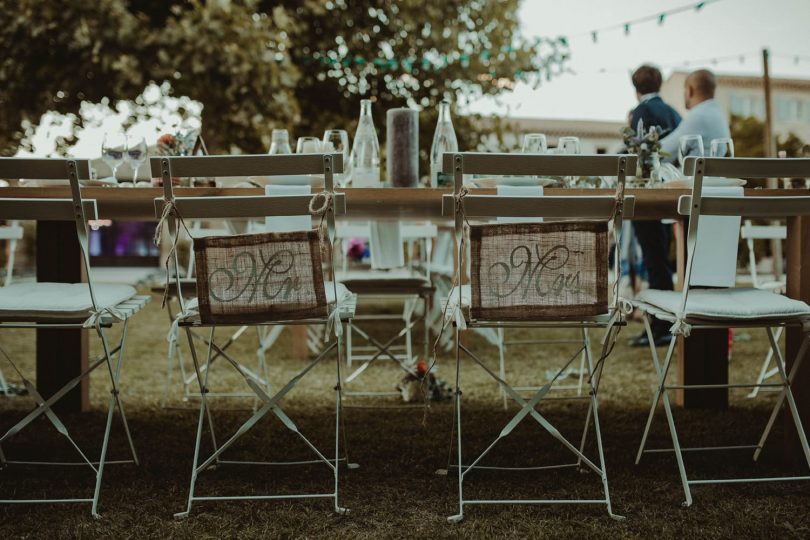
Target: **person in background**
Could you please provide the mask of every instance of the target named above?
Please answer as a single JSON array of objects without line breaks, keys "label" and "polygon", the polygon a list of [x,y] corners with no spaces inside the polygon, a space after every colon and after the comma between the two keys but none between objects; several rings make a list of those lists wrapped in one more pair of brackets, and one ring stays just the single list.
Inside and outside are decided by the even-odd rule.
[{"label": "person in background", "polygon": [[[645,133],[651,127],[659,127],[665,135],[674,131],[681,123],[681,116],[675,109],[663,101],[658,93],[662,83],[662,75],[658,68],[648,65],[642,65],[632,74],[632,81],[639,104],[632,112],[630,118],[630,125],[635,131],[641,122]],[[655,221],[633,221],[633,227],[636,238],[641,248],[643,262],[646,269],[650,288],[662,290],[673,290],[673,269],[669,260],[669,256],[672,233],[672,226],[655,219]],[[669,330],[670,324],[655,318],[652,325],[654,341],[657,346],[667,346],[671,338]],[[630,339],[629,345],[636,347],[649,347],[649,340],[645,331]]]},{"label": "person in background", "polygon": [[677,162],[679,152],[679,139],[685,135],[701,135],[703,142],[704,151],[708,151],[709,145],[713,139],[730,137],[729,125],[725,114],[720,106],[714,98],[716,87],[716,80],[714,74],[708,70],[702,69],[693,72],[686,78],[684,92],[685,105],[688,112],[683,121],[671,132],[661,139],[662,152],[670,154],[663,159],[668,162]]}]

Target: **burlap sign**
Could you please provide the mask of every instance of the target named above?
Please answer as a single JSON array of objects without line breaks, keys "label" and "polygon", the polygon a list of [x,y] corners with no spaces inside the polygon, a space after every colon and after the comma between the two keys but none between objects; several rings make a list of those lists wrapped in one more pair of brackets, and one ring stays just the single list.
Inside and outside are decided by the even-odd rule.
[{"label": "burlap sign", "polygon": [[475,320],[530,320],[599,315],[607,312],[607,259],[608,247],[606,222],[546,222],[470,226],[471,264],[471,317]]},{"label": "burlap sign", "polygon": [[327,316],[327,311],[319,237],[317,230],[295,232],[195,238],[194,243],[197,272],[197,286],[200,316],[203,323],[236,323],[302,319]]}]

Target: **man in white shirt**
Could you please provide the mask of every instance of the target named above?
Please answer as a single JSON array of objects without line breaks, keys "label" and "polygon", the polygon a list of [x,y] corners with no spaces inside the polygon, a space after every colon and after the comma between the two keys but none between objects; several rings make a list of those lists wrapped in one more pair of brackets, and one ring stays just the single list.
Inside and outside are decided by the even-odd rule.
[{"label": "man in white shirt", "polygon": [[686,107],[689,112],[678,126],[661,140],[662,152],[669,154],[664,160],[668,162],[674,162],[678,160],[679,152],[679,139],[685,135],[701,135],[703,142],[704,151],[707,156],[710,143],[713,139],[730,137],[730,132],[727,117],[720,106],[714,98],[716,83],[714,74],[707,70],[698,70],[691,73],[685,81],[684,98]]}]

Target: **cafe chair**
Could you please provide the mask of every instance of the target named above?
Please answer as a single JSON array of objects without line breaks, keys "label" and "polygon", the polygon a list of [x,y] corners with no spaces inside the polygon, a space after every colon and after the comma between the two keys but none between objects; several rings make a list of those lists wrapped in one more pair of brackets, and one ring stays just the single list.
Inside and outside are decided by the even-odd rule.
[{"label": "cafe chair", "polygon": [[[786,277],[784,273],[777,275],[776,270],[779,265],[774,263],[774,273],[771,280],[764,279],[758,270],[755,246],[755,240],[777,241],[781,242],[785,240],[787,235],[786,226],[782,225],[753,225],[752,220],[745,220],[741,229],[741,237],[745,242],[748,253],[748,264],[752,285],[756,288],[768,290],[781,295],[786,290]],[[771,364],[774,359],[773,350],[769,347],[764,359],[756,383],[761,383],[776,376],[780,370],[776,367],[770,368]],[[784,327],[777,327],[774,338],[778,344],[781,340]],[[752,398],[757,397],[761,387],[754,387],[747,397]]]},{"label": "cafe chair", "polygon": [[[456,432],[458,487],[458,513],[447,518],[451,523],[463,520],[466,506],[505,504],[604,504],[610,517],[623,519],[612,511],[598,409],[598,390],[604,363],[625,320],[616,293],[608,299],[608,230],[620,231],[623,218],[633,216],[634,198],[623,196],[626,171],[635,170],[636,156],[587,156],[461,153],[444,155],[444,171],[454,175],[454,194],[443,196],[443,215],[454,216],[458,257],[454,289],[444,306],[445,320],[455,326],[456,380],[454,428]],[[578,355],[561,362],[555,376],[526,399],[509,382],[497,374],[459,338],[463,331],[478,328],[603,329],[602,353],[595,359],[586,348],[587,396],[559,396],[555,400],[587,401],[588,407],[578,445],[537,409]],[[479,469],[516,471],[569,468],[587,467],[600,478],[603,498],[525,499],[469,498],[464,489],[470,473]],[[462,353],[483,369],[520,408],[487,447],[475,459],[465,461],[463,449],[461,362]],[[509,175],[610,175],[618,177],[615,195],[518,197],[475,195],[462,185],[464,174]],[[576,461],[560,465],[494,466],[483,462],[493,448],[528,417],[572,453]],[[473,220],[494,220],[497,216],[545,218],[543,223],[476,224]],[[593,423],[598,458],[592,459],[586,455],[586,440]],[[465,261],[470,258],[470,284],[463,284]]]},{"label": "cafe chair", "polygon": [[[71,198],[51,199],[0,198],[0,219],[15,220],[59,221],[72,223],[75,228],[87,283],[7,283],[0,291],[0,329],[50,329],[94,330],[100,339],[103,353],[90,361],[81,373],[67,382],[54,394],[45,398],[4,350],[0,348],[3,358],[20,378],[35,407],[0,437],[0,468],[15,465],[56,467],[61,466],[87,466],[95,476],[95,487],[92,497],[17,499],[2,498],[1,504],[42,503],[90,503],[92,516],[99,517],[98,508],[105,465],[139,462],[125,415],[120,393],[120,373],[126,350],[129,319],[149,302],[149,296],[138,296],[135,289],[127,285],[94,284],[88,249],[88,219],[98,219],[96,201],[83,198],[79,179],[89,178],[88,162],[83,160],[0,158],[0,178],[33,178],[51,180],[69,180]],[[104,430],[98,457],[79,446],[52,406],[77,387],[99,367],[109,375],[110,393]],[[82,460],[74,462],[45,462],[11,459],[7,456],[8,444],[14,436],[26,428],[46,425],[43,419],[70,443]],[[108,450],[114,414],[117,408],[131,454],[130,460],[108,462]],[[110,341],[108,330],[119,323],[122,327],[121,339],[116,343]]]},{"label": "cafe chair", "polygon": [[[319,224],[316,228],[283,233],[266,233],[194,238],[196,263],[196,298],[186,302],[184,293],[176,295],[182,308],[174,323],[186,334],[199,387],[200,403],[187,508],[174,516],[181,518],[188,516],[195,502],[237,500],[332,499],[336,513],[346,513],[339,500],[339,472],[342,460],[340,442],[342,382],[341,371],[343,326],[353,317],[356,299],[342,284],[329,279],[333,269],[332,247],[335,231],[335,214],[345,214],[345,195],[333,192],[333,173],[342,171],[342,156],[338,154],[260,155],[151,158],[152,175],[163,177],[164,197],[156,200],[156,214],[161,220],[158,230],[162,232],[164,222],[174,242],[185,220],[242,219],[271,216],[313,215]],[[236,371],[262,405],[225,441],[217,436],[208,391],[213,376],[209,367],[214,355],[215,330],[222,326],[295,325],[324,325],[327,343],[319,355],[288,380],[276,381],[274,392],[267,391],[258,377],[229,355],[222,356]],[[325,464],[333,476],[333,490],[308,493],[203,496],[196,493],[199,474],[213,466],[300,465]],[[301,430],[297,424],[282,408],[282,401],[311,370],[331,355],[335,355],[335,411],[334,458],[327,457]],[[207,197],[175,197],[170,180],[173,176],[243,176],[289,174],[324,174],[325,190],[314,195]],[[274,416],[312,450],[315,459],[292,461],[245,461],[224,459],[223,454],[269,413]],[[198,357],[192,332],[207,330],[207,352],[202,361]],[[167,262],[175,278],[175,286],[182,291],[177,252],[173,249]],[[206,458],[203,454],[203,433],[207,423],[212,450]],[[271,439],[265,448],[273,448]]]},{"label": "cafe chair", "polygon": [[[643,290],[631,303],[642,312],[646,330],[652,344],[651,321],[653,317],[672,323],[673,336],[662,363],[654,346],[650,348],[652,361],[658,381],[636,459],[636,464],[646,452],[674,452],[685,498],[684,506],[692,505],[691,487],[696,485],[753,482],[810,480],[809,476],[740,478],[688,479],[682,452],[740,449],[753,450],[754,462],[760,455],[775,421],[785,403],[796,428],[805,458],[810,466],[810,450],[794,398],[792,384],[806,353],[810,328],[810,307],[806,303],[758,288],[694,288],[693,275],[698,245],[700,227],[708,216],[723,216],[777,219],[792,216],[810,215],[810,197],[741,197],[708,196],[702,192],[704,176],[737,178],[808,177],[810,173],[810,159],[693,158],[686,159],[685,170],[694,180],[691,196],[681,196],[677,213],[689,218],[686,271],[682,291]],[[755,445],[681,448],[667,391],[775,387],[779,393],[771,415],[759,440]],[[674,352],[677,335],[687,338],[693,329],[763,328],[767,333],[779,376],[778,382],[768,383],[683,385],[666,383]],[[662,400],[673,448],[646,449],[647,439],[658,405]],[[795,328],[803,336],[795,358],[786,364],[776,339],[774,328]]]},{"label": "cafe chair", "polygon": [[[393,390],[348,390],[352,387],[356,388],[359,377],[380,360],[394,361],[405,373],[417,376],[416,366],[418,357],[414,349],[413,330],[420,321],[423,325],[422,359],[429,361],[429,312],[434,289],[431,278],[431,260],[432,244],[437,235],[437,227],[430,223],[403,223],[398,226],[404,251],[408,254],[403,268],[377,270],[367,267],[360,269],[349,269],[345,255],[343,267],[338,274],[338,280],[358,296],[358,302],[362,304],[370,302],[402,303],[402,312],[398,314],[370,313],[355,316],[348,326],[346,338],[347,364],[352,371],[345,379],[347,390],[344,395],[352,397],[397,396],[401,393]],[[372,336],[358,323],[366,321],[396,321],[402,324],[396,333],[383,342]],[[361,237],[367,239],[371,236],[368,223],[340,223],[337,232],[338,238],[342,240]],[[368,344],[359,346],[355,341],[355,335]],[[416,256],[416,246],[425,259]],[[416,313],[421,307],[421,314]]]}]

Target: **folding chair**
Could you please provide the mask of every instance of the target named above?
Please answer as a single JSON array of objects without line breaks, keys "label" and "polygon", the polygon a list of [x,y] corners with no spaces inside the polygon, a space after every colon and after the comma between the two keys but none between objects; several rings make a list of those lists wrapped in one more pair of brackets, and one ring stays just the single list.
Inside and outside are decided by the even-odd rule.
[{"label": "folding chair", "polygon": [[[0,240],[7,240],[7,251],[6,270],[3,285],[5,287],[11,285],[13,277],[14,263],[17,242],[23,238],[23,229],[16,220],[11,220],[5,225],[0,227]],[[0,395],[10,396],[14,395],[13,388],[7,382],[3,374],[2,369],[0,369]]]},{"label": "folding chair", "polygon": [[[745,220],[741,230],[741,237],[745,242],[748,252],[749,270],[753,287],[771,291],[780,295],[786,288],[785,275],[773,275],[773,280],[764,281],[758,271],[754,240],[784,241],[786,237],[786,225],[753,225],[751,220]],[[777,375],[779,371],[777,367],[769,368],[774,357],[773,350],[769,347],[764,359],[756,383],[761,383]],[[775,334],[775,340],[779,343],[784,330],[784,327],[777,327]],[[761,387],[754,387],[747,397],[754,398],[758,395]]]},{"label": "folding chair", "polygon": [[[453,523],[463,519],[465,506],[501,504],[605,504],[610,517],[622,519],[613,513],[609,492],[598,412],[598,388],[605,360],[624,321],[616,294],[608,302],[608,222],[612,219],[614,232],[621,230],[622,219],[633,215],[634,199],[623,195],[626,170],[635,170],[635,156],[582,156],[460,153],[444,155],[444,171],[454,173],[455,193],[443,197],[443,214],[455,216],[458,257],[456,285],[445,307],[446,319],[455,322],[456,364],[455,425],[457,429],[458,513],[447,519]],[[588,396],[560,396],[558,400],[587,400],[589,405],[579,446],[573,443],[536,409],[577,355],[568,359],[554,377],[527,400],[458,339],[464,329],[485,328],[602,328],[605,332],[601,356],[595,360],[586,348]],[[556,469],[583,465],[594,471],[601,479],[604,497],[599,499],[471,499],[464,497],[464,483],[468,475],[475,469],[519,470]],[[461,400],[461,355],[462,351],[496,381],[520,408],[489,446],[468,465],[464,465],[462,449]],[[527,175],[617,175],[618,179],[616,196],[514,197],[470,195],[462,182],[464,174]],[[562,465],[519,467],[484,466],[482,461],[500,440],[507,436],[528,416],[576,456],[576,462]],[[467,220],[498,216],[528,216],[550,218],[564,221],[470,226]],[[598,464],[585,455],[585,444],[592,421],[598,452]],[[466,251],[465,225],[469,228],[470,286],[461,286]]]},{"label": "folding chair", "polygon": [[[414,352],[412,331],[420,321],[424,327],[423,360],[429,361],[429,311],[432,297],[435,289],[431,281],[431,264],[432,244],[437,235],[437,227],[430,223],[402,223],[400,227],[400,236],[408,255],[405,268],[389,270],[366,269],[354,271],[349,270],[345,257],[342,271],[337,278],[362,300],[403,302],[402,314],[387,315],[378,313],[355,316],[349,325],[346,338],[347,364],[351,369],[355,362],[363,363],[347,376],[345,382],[347,387],[346,396],[382,396],[399,395],[399,392],[391,391],[348,390],[349,384],[354,382],[374,363],[386,358],[395,362],[407,373],[417,376],[416,369],[417,357]],[[403,324],[398,332],[384,342],[375,338],[360,326],[359,321],[400,320]],[[340,224],[337,234],[339,238],[370,237],[368,224],[349,224]],[[413,257],[417,243],[425,257],[423,265]],[[355,333],[369,344],[365,346],[358,346],[353,342]],[[421,302],[422,316],[415,312]],[[397,341],[404,341],[403,345],[397,345]]]},{"label": "folding chair", "polygon": [[[685,172],[695,177],[691,196],[680,197],[678,211],[680,215],[690,217],[687,241],[687,261],[683,291],[645,290],[631,302],[643,313],[646,330],[653,343],[650,324],[652,316],[673,323],[672,334],[688,337],[692,329],[704,329],[737,327],[765,329],[775,358],[780,382],[776,383],[689,385],[670,384],[666,381],[674,353],[676,338],[672,339],[663,362],[659,361],[655,346],[651,345],[651,355],[658,381],[636,459],[637,464],[645,452],[674,452],[685,496],[684,506],[692,504],[691,486],[707,484],[776,481],[810,480],[810,476],[751,478],[726,478],[691,480],[687,477],[682,454],[687,451],[754,449],[753,460],[758,458],[785,400],[796,427],[805,457],[810,466],[810,451],[793,396],[791,384],[802,362],[809,343],[810,305],[758,288],[725,288],[693,289],[692,278],[699,227],[704,216],[745,216],[753,218],[777,218],[789,216],[810,215],[810,197],[715,197],[702,195],[703,176],[741,178],[796,177],[810,177],[810,159],[687,158]],[[781,391],[762,435],[756,445],[681,448],[667,391],[681,389],[752,388],[776,387]],[[789,373],[774,334],[774,327],[798,326],[803,329],[803,340]],[[645,449],[646,443],[659,401],[663,404],[673,444],[672,449]]]},{"label": "folding chair", "polygon": [[[2,499],[0,503],[91,503],[92,516],[98,517],[98,506],[105,465],[116,463],[139,463],[120,397],[120,372],[125,353],[129,318],[141,309],[149,301],[149,296],[136,296],[136,290],[126,285],[94,284],[88,254],[87,219],[97,219],[96,201],[83,199],[79,182],[80,178],[89,178],[88,162],[83,160],[0,158],[0,177],[11,178],[69,179],[72,199],[0,199],[0,218],[13,220],[74,221],[88,283],[12,283],[0,289],[0,328],[53,329],[95,329],[103,348],[103,354],[90,361],[88,367],[46,400],[2,348],[1,353],[20,377],[36,407],[0,437],[0,465],[88,466],[96,476],[95,489],[92,497],[25,499]],[[75,441],[52,407],[100,366],[105,366],[111,387],[106,423],[98,461],[94,460]],[[43,416],[65,438],[81,457],[79,462],[37,462],[7,459],[1,445]],[[107,453],[115,408],[119,411],[132,456],[131,460],[107,462]],[[123,325],[122,336],[118,344],[110,343],[107,330],[119,322]]]},{"label": "folding chair", "polygon": [[[352,318],[356,299],[342,284],[324,280],[322,252],[326,254],[327,270],[332,271],[332,244],[334,237],[335,213],[345,214],[345,197],[333,192],[333,173],[342,171],[341,154],[308,154],[303,155],[260,155],[151,158],[153,176],[163,176],[164,198],[156,200],[156,212],[175,240],[184,219],[239,219],[269,216],[317,215],[321,222],[317,229],[287,233],[252,234],[194,239],[197,271],[195,300],[187,303],[182,292],[177,295],[182,310],[175,322],[186,333],[198,382],[201,399],[189,493],[185,511],[175,514],[177,518],[187,517],[196,501],[301,499],[324,498],[333,499],[335,511],[342,514],[348,511],[339,505],[340,430],[341,394],[341,326]],[[207,394],[211,372],[209,368],[214,352],[214,331],[220,326],[291,325],[295,324],[324,325],[329,342],[319,355],[271,395],[249,371],[228,354],[222,356],[238,373],[262,404],[225,442],[218,442]],[[197,476],[213,465],[297,465],[323,462],[334,474],[333,492],[287,494],[206,496],[196,495]],[[291,392],[305,375],[332,353],[336,353],[335,402],[335,456],[329,459],[309,440],[281,407],[281,400]],[[242,176],[318,173],[325,176],[325,191],[312,196],[191,197],[175,198],[170,181],[171,176]],[[272,413],[313,451],[317,459],[291,462],[267,462],[224,460],[221,455],[268,414]],[[198,360],[191,330],[209,329],[207,355],[203,363]],[[206,458],[201,455],[204,425],[207,421],[214,451]],[[175,286],[182,291],[177,254],[174,250],[166,264],[174,266]]]}]

